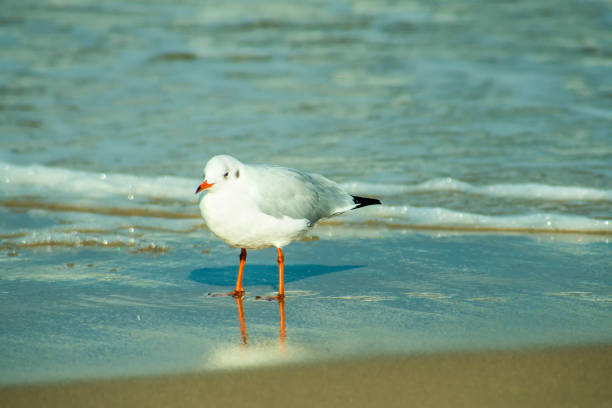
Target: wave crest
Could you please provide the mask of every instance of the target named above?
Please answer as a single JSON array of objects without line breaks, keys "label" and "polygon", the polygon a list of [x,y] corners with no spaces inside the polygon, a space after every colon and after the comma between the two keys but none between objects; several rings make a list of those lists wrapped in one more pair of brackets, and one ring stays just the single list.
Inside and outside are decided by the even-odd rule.
[{"label": "wave crest", "polygon": [[504,198],[517,198],[533,200],[564,201],[612,201],[612,190],[604,190],[587,187],[571,186],[554,186],[536,183],[500,184],[477,186],[451,178],[437,178],[415,185],[385,184],[357,182],[348,182],[341,185],[354,194],[389,195],[395,195],[413,192],[421,193],[428,192],[458,192]]}]

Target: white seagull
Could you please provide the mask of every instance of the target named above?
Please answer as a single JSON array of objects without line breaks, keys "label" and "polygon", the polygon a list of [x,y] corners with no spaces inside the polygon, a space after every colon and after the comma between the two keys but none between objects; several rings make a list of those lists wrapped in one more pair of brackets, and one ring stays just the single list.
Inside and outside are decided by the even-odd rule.
[{"label": "white seagull", "polygon": [[205,166],[203,175],[204,181],[196,188],[196,194],[208,190],[199,200],[199,208],[208,228],[218,237],[233,247],[241,248],[239,269],[235,290],[227,294],[236,297],[242,297],[245,293],[242,284],[243,273],[246,260],[246,249],[259,249],[267,247],[276,247],[278,252],[279,280],[277,299],[284,299],[284,258],[281,248],[294,241],[302,239],[310,228],[319,220],[337,215],[353,209],[381,203],[378,199],[353,196],[346,192],[337,184],[321,175],[284,167],[267,165],[247,165],[228,155],[218,155],[211,158]]}]

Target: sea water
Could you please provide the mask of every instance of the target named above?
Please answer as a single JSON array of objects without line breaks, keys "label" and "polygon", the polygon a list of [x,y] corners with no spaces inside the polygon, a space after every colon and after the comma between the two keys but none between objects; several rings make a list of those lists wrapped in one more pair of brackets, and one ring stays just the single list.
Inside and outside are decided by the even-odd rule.
[{"label": "sea water", "polygon": [[[612,224],[612,11],[606,1],[455,2],[393,1],[211,2],[192,1],[103,2],[71,1],[4,1],[0,14],[0,382],[7,383],[173,372],[384,353],[596,343],[612,341],[612,269],[609,244]],[[233,288],[239,252],[216,239],[200,220],[195,192],[207,159],[222,152],[248,163],[272,163],[324,174],[354,194],[380,198],[383,203],[324,221],[312,230],[312,240],[285,247],[287,300],[281,305],[255,299],[277,290],[275,250],[249,251],[245,279],[247,295],[240,306],[233,298],[208,296]]]}]

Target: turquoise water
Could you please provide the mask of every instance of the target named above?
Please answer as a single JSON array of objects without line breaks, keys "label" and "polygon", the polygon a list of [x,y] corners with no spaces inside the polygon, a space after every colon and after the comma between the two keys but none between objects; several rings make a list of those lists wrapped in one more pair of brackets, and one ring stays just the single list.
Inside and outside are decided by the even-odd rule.
[{"label": "turquoise water", "polygon": [[[98,3],[81,1],[5,1],[0,9],[0,334],[0,382],[6,383],[205,369],[363,354],[606,342],[612,340],[612,272],[609,241],[612,233],[612,9],[607,1],[432,2],[234,2],[224,5],[194,0]],[[236,302],[206,294],[231,289],[239,254],[212,236],[199,217],[194,192],[209,156],[230,153],[243,161],[273,163],[325,174],[355,194],[379,197],[385,205],[362,209],[319,225],[312,231],[317,240],[294,244],[285,249],[287,265],[286,342],[279,339],[279,306],[254,298],[276,290],[275,251],[249,251],[244,309],[249,345],[243,348]]]}]

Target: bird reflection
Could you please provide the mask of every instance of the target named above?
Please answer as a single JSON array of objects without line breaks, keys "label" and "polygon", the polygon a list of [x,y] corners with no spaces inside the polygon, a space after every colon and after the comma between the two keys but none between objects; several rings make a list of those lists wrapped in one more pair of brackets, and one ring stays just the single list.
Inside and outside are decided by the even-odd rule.
[{"label": "bird reflection", "polygon": [[237,305],[239,318],[239,322],[242,342],[243,347],[246,347],[248,344],[248,335],[246,330],[245,317],[244,319],[243,297],[241,296],[236,296],[235,299]]},{"label": "bird reflection", "polygon": [[286,336],[285,315],[285,311],[284,298],[278,298],[279,310],[280,319],[279,328],[279,339],[281,352],[284,353],[286,350],[286,342],[285,344]]},{"label": "bird reflection", "polygon": [[[234,298],[236,302],[238,311],[239,324],[241,337],[241,343],[242,347],[248,347],[248,335],[245,320],[244,310],[243,303],[244,296],[235,296]],[[285,305],[284,298],[274,298],[278,302],[279,308],[280,321],[279,324],[279,337],[280,349],[283,354],[286,350],[286,335],[285,312]]]}]

